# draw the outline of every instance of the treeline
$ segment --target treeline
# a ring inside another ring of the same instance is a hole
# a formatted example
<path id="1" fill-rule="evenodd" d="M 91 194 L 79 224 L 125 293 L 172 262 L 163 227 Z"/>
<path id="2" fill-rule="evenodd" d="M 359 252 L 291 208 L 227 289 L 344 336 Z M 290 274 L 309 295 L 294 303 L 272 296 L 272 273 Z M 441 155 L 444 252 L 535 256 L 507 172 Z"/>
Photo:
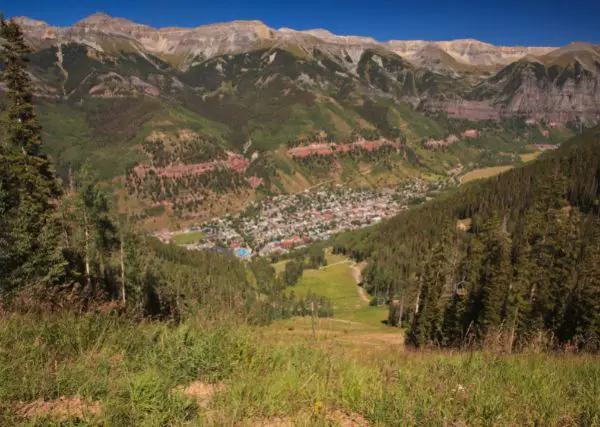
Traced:
<path id="1" fill-rule="evenodd" d="M 297 299 L 285 291 L 286 285 L 279 278 L 269 275 L 260 279 L 260 283 L 253 283 L 245 265 L 231 255 L 215 252 L 190 252 L 173 245 L 166 245 L 137 231 L 131 218 L 117 213 L 89 165 L 71 174 L 64 183 L 56 179 L 52 163 L 43 152 L 40 127 L 35 114 L 32 83 L 26 69 L 29 51 L 20 28 L 16 23 L 0 18 L 0 31 L 2 70 L 1 76 L 6 90 L 2 93 L 0 139 L 0 313 L 8 311 L 46 312 L 65 309 L 77 311 L 111 311 L 130 316 L 178 320 L 189 313 L 198 313 L 207 318 L 231 318 L 250 323 L 262 323 L 286 316 L 306 314 L 305 306 L 316 304 L 324 311 L 330 310 L 328 303 L 313 296 Z"/>
<path id="2" fill-rule="evenodd" d="M 317 257 L 321 256 L 320 261 L 313 257 L 306 260 L 302 258 L 296 258 L 287 262 L 283 272 L 278 275 L 268 259 L 264 258 L 254 259 L 249 265 L 255 279 L 257 288 L 262 295 L 266 296 L 269 306 L 273 309 L 268 314 L 271 320 L 293 316 L 307 316 L 332 317 L 334 313 L 331 302 L 328 298 L 309 293 L 302 297 L 295 296 L 293 288 L 301 278 L 305 268 L 317 268 L 321 265 L 325 265 L 325 258 L 320 249 L 312 253 Z"/>
<path id="3" fill-rule="evenodd" d="M 417 346 L 432 345 L 455 347 L 495 343 L 508 350 L 534 344 L 558 346 L 568 346 L 597 351 L 600 347 L 600 210 L 599 188 L 600 180 L 600 129 L 595 128 L 535 162 L 488 180 L 466 185 L 429 203 L 414 208 L 376 227 L 342 235 L 334 243 L 334 250 L 370 262 L 363 273 L 364 286 L 371 293 L 386 300 L 390 305 L 390 323 L 409 328 L 408 340 Z"/>

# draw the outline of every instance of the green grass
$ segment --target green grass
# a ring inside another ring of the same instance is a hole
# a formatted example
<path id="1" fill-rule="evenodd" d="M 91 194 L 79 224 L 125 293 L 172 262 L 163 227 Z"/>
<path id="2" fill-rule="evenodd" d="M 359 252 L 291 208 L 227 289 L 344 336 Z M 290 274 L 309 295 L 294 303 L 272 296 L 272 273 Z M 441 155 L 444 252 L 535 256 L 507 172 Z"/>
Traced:
<path id="1" fill-rule="evenodd" d="M 316 343 L 309 337 L 286 344 L 274 344 L 267 329 L 231 324 L 214 325 L 192 318 L 178 325 L 147 322 L 138 323 L 114 316 L 98 315 L 55 314 L 46 316 L 23 315 L 4 316 L 0 325 L 0 425 L 112 425 L 118 426 L 201 425 L 266 425 L 270 422 L 285 421 L 292 425 L 344 425 L 351 417 L 373 426 L 402 425 L 598 425 L 600 421 L 600 365 L 596 356 L 530 354 L 508 355 L 481 353 L 410 352 L 398 347 L 373 348 L 367 341 L 353 351 L 342 342 Z M 19 403 L 41 399 L 52 401 L 77 395 L 88 401 L 98 403 L 101 410 L 97 416 L 88 415 L 67 424 L 47 414 L 33 421 L 19 417 Z M 201 405 L 175 389 L 193 382 L 222 383 L 219 391 Z"/>
<path id="2" fill-rule="evenodd" d="M 192 244 L 199 242 L 205 236 L 203 232 L 195 231 L 197 232 L 192 232 L 175 235 L 172 238 L 173 242 L 177 244 L 183 245 Z"/>
<path id="3" fill-rule="evenodd" d="M 290 289 L 298 296 L 303 296 L 310 292 L 318 295 L 325 296 L 331 300 L 335 318 L 354 322 L 358 322 L 387 329 L 381 322 L 387 319 L 387 307 L 371 307 L 359 297 L 355 282 L 349 262 L 337 263 L 343 260 L 337 255 L 335 259 L 328 259 L 328 266 L 317 270 L 305 270 L 298 284 Z"/>

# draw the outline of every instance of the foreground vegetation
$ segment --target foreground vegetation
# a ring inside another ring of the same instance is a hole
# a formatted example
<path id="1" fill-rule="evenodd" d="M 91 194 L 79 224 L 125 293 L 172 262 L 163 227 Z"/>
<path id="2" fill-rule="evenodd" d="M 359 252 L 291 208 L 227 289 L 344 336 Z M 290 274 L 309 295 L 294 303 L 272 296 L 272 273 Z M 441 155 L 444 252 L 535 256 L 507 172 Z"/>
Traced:
<path id="1" fill-rule="evenodd" d="M 464 354 L 407 352 L 402 350 L 371 352 L 357 344 L 358 353 L 345 345 L 308 337 L 291 344 L 269 344 L 264 338 L 265 330 L 240 326 L 208 324 L 196 318 L 177 325 L 149 322 L 136 323 L 122 318 L 98 314 L 78 315 L 64 313 L 59 315 L 39 317 L 28 315 L 5 316 L 0 322 L 0 425 L 24 424 L 45 425 L 70 417 L 80 418 L 79 425 L 349 425 L 466 424 L 470 425 L 561 424 L 593 425 L 600 423 L 600 365 L 594 356 L 528 354 L 510 356 L 477 352 Z M 45 413 L 23 403 L 39 400 L 70 402 L 77 395 L 79 411 L 53 409 Z"/>
<path id="2" fill-rule="evenodd" d="M 402 333 L 381 323 L 386 316 L 384 308 L 370 307 L 359 297 L 349 260 L 327 254 L 325 267 L 304 270 L 302 278 L 288 290 L 301 298 L 313 293 L 330 297 L 336 318 L 292 318 L 276 321 L 269 326 L 251 326 L 235 307 L 216 304 L 223 296 L 213 289 L 214 312 L 201 305 L 191 307 L 184 318 L 169 321 L 135 320 L 102 306 L 86 314 L 62 311 L 52 314 L 3 314 L 0 320 L 0 425 L 136 425 L 361 426 L 466 424 L 470 425 L 561 424 L 593 425 L 600 423 L 600 365 L 596 356 L 587 355 L 526 353 L 515 356 L 488 352 L 455 353 L 410 351 L 402 345 Z M 259 288 L 272 270 L 263 262 L 252 264 L 248 273 Z M 184 252 L 174 251 L 181 264 Z M 190 289 L 183 290 L 185 295 L 197 295 Z"/>

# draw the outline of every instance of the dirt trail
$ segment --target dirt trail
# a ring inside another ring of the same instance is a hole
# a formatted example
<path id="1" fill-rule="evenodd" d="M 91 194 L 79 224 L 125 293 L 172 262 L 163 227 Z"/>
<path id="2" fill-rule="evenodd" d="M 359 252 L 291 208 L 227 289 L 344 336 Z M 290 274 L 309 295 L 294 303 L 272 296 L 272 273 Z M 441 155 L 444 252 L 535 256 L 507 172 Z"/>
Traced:
<path id="1" fill-rule="evenodd" d="M 349 260 L 341 260 L 343 261 L 339 261 L 332 264 L 328 264 L 320 268 L 323 269 L 327 269 L 327 268 L 341 264 L 346 264 L 350 262 Z"/>
<path id="2" fill-rule="evenodd" d="M 361 283 L 362 268 L 365 267 L 358 264 L 352 264 L 351 267 L 352 274 L 354 278 L 355 282 L 357 286 L 357 291 L 360 298 L 362 302 L 369 304 L 370 300 L 367 293 L 363 287 L 358 285 Z"/>

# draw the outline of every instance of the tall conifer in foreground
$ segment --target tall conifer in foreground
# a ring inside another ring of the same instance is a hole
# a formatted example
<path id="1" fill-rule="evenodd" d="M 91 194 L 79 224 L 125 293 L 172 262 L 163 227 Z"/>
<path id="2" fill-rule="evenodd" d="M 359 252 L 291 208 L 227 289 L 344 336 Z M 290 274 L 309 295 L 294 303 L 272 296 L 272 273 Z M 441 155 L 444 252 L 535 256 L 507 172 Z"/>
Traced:
<path id="1" fill-rule="evenodd" d="M 64 273 L 65 263 L 58 240 L 58 230 L 53 202 L 60 195 L 49 160 L 41 151 L 41 130 L 35 115 L 31 80 L 26 70 L 28 49 L 24 41 L 22 30 L 17 24 L 0 17 L 0 32 L 2 71 L 1 77 L 7 89 L 5 93 L 7 108 L 2 117 L 3 139 L 0 143 L 0 232 L 0 290 L 4 293 L 26 285 L 55 283 Z"/>

